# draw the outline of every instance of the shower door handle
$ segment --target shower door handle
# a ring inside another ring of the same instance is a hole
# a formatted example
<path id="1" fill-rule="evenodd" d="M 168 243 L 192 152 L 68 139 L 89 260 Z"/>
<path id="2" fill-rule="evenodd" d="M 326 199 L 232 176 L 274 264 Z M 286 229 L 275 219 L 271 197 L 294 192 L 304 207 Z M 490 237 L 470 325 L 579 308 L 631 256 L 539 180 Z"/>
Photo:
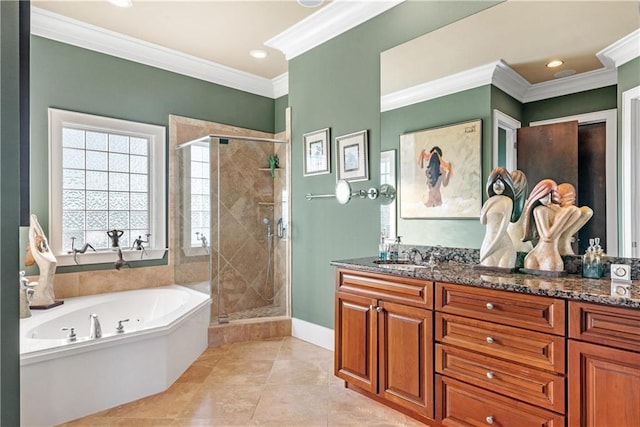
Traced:
<path id="1" fill-rule="evenodd" d="M 284 231 L 285 227 L 284 226 L 283 220 L 284 219 L 280 218 L 277 223 L 277 237 L 281 239 L 284 238 Z"/>

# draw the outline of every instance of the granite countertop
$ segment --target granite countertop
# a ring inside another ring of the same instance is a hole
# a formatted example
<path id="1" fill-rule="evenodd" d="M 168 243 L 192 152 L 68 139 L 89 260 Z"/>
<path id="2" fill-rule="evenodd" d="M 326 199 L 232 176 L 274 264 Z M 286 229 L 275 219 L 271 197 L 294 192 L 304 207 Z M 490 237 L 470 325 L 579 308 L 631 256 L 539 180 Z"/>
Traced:
<path id="1" fill-rule="evenodd" d="M 330 262 L 333 266 L 361 271 L 424 279 L 431 281 L 437 281 L 531 294 L 624 307 L 640 309 L 640 280 L 633 280 L 630 285 L 628 298 L 612 294 L 611 280 L 607 278 L 597 279 L 584 279 L 580 275 L 572 274 L 557 278 L 515 273 L 511 274 L 498 273 L 474 270 L 473 265 L 448 261 L 440 262 L 433 268 L 416 268 L 406 264 L 376 264 L 374 257 L 342 260 Z"/>

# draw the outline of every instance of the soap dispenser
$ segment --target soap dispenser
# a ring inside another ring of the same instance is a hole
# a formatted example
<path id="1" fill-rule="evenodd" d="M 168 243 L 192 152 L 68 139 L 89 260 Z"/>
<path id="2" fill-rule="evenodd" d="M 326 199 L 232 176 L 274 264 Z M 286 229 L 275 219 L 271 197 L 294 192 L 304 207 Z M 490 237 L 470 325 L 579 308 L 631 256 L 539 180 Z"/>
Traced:
<path id="1" fill-rule="evenodd" d="M 594 239 L 589 239 L 589 245 L 583 258 L 582 269 L 582 275 L 586 278 L 598 278 L 602 277 L 604 268 L 601 259 L 604 254 L 601 246 L 599 237 Z"/>
<path id="2" fill-rule="evenodd" d="M 381 236 L 379 246 L 379 260 L 383 260 L 383 261 L 388 259 L 388 247 L 385 241 L 385 234 L 381 232 Z"/>
<path id="3" fill-rule="evenodd" d="M 399 252 L 399 248 L 401 241 L 401 236 L 397 236 L 394 242 L 391 246 L 389 252 L 389 259 L 397 261 L 399 258 L 398 256 Z"/>

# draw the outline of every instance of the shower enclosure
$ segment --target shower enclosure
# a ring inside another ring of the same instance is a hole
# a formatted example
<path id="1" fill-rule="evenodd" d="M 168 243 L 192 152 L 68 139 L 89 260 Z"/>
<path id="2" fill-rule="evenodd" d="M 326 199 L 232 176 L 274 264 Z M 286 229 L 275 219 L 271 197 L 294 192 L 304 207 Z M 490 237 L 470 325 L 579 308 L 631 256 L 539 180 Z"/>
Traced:
<path id="1" fill-rule="evenodd" d="M 289 212 L 289 145 L 286 140 L 277 138 L 272 135 L 237 128 L 212 130 L 205 121 L 201 126 L 180 126 L 171 134 L 175 144 L 172 162 L 177 166 L 169 178 L 178 185 L 172 195 L 173 205 L 169 216 L 174 215 L 172 236 L 175 278 L 177 283 L 208 288 L 213 300 L 211 316 L 212 323 L 224 323 L 235 320 L 282 316 L 289 316 L 289 273 L 290 269 Z M 198 131 L 200 136 L 192 138 Z"/>

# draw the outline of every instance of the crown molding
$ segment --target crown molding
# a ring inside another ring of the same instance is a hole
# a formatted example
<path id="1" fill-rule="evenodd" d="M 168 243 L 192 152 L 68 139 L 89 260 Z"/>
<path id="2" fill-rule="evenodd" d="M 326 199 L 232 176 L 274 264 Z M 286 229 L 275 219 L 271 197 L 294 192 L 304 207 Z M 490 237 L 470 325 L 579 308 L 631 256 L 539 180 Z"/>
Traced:
<path id="1" fill-rule="evenodd" d="M 446 77 L 398 91 L 381 97 L 381 112 L 387 111 L 426 101 L 488 84 L 492 84 L 520 102 L 525 103 L 542 100 L 613 85 L 617 84 L 617 70 L 613 68 L 605 68 L 555 80 L 536 84 L 531 84 L 517 73 L 503 61 L 500 60 Z"/>
<path id="2" fill-rule="evenodd" d="M 602 63 L 609 68 L 618 67 L 640 56 L 640 28 L 607 47 L 596 54 Z"/>
<path id="3" fill-rule="evenodd" d="M 528 89 L 522 102 L 526 103 L 546 99 L 567 95 L 617 84 L 617 70 L 614 68 L 602 68 L 600 69 L 572 76 L 531 85 Z"/>
<path id="4" fill-rule="evenodd" d="M 278 98 L 287 95 L 289 89 L 288 84 L 289 82 L 288 77 L 289 77 L 288 73 L 284 73 L 279 76 L 275 77 L 272 81 L 273 85 L 273 98 Z"/>
<path id="5" fill-rule="evenodd" d="M 266 97 L 275 98 L 275 85 L 280 76 L 272 80 L 173 50 L 76 20 L 35 7 L 31 7 L 31 34 L 98 52 L 213 83 Z"/>
<path id="6" fill-rule="evenodd" d="M 448 76 L 382 96 L 381 99 L 381 112 L 392 110 L 444 96 L 465 90 L 485 85 L 492 83 L 492 76 L 497 63 L 493 62 L 469 70 Z"/>
<path id="7" fill-rule="evenodd" d="M 496 63 L 496 66 L 493 72 L 491 83 L 520 102 L 524 102 L 527 92 L 531 86 L 531 84 L 519 74 L 514 71 L 507 63 L 501 60 Z"/>
<path id="8" fill-rule="evenodd" d="M 283 52 L 287 60 L 291 59 L 331 39 L 396 6 L 406 0 L 373 0 L 367 1 L 335 0 L 326 6 L 288 29 L 265 42 L 266 46 L 277 49 Z"/>

